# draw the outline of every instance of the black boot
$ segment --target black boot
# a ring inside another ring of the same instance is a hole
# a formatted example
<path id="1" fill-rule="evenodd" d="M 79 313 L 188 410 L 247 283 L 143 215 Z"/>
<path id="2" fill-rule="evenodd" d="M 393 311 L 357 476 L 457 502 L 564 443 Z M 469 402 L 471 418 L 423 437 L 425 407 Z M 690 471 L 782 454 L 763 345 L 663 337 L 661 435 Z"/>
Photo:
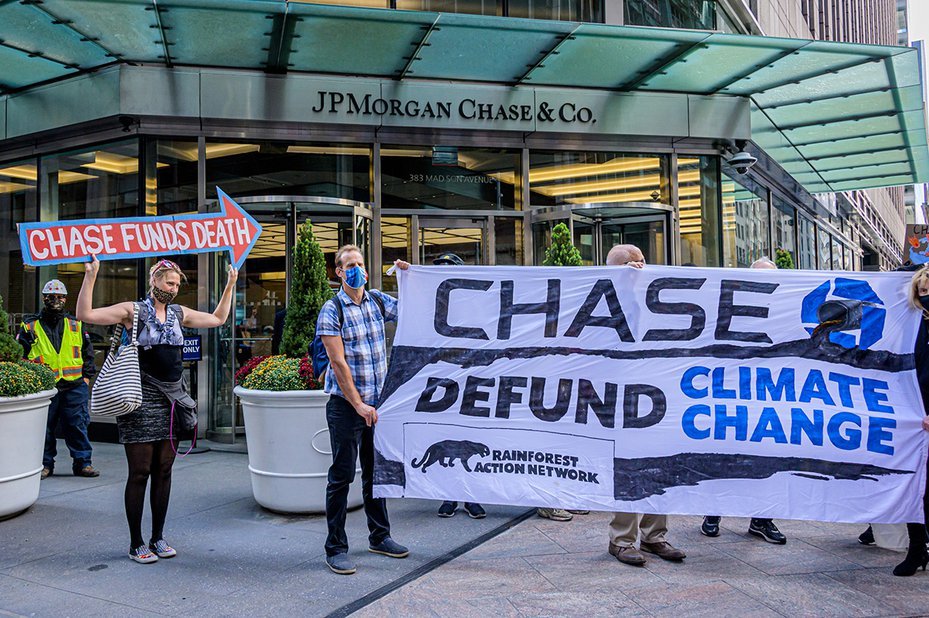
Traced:
<path id="1" fill-rule="evenodd" d="M 903 562 L 897 565 L 893 571 L 893 575 L 898 576 L 913 576 L 920 567 L 925 571 L 929 560 L 929 553 L 926 546 L 926 528 L 924 524 L 919 524 L 909 523 L 907 527 L 909 539 L 909 546 L 907 554 Z"/>

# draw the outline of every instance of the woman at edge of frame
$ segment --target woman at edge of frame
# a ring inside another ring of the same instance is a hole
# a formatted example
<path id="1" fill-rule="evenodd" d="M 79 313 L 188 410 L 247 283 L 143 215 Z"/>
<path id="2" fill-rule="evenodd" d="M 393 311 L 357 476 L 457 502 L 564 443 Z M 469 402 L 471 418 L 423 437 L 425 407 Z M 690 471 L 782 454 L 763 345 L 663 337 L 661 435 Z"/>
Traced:
<path id="1" fill-rule="evenodd" d="M 915 367 L 926 414 L 922 422 L 923 429 L 929 432 L 929 267 L 924 266 L 915 270 L 908 291 L 908 302 L 922 313 L 914 350 Z M 893 576 L 913 576 L 921 567 L 925 572 L 929 559 L 929 551 L 926 546 L 929 538 L 929 470 L 927 470 L 927 486 L 923 492 L 924 512 L 924 522 L 907 522 L 908 546 L 907 554 L 904 560 L 893 569 Z M 869 546 L 875 542 L 871 526 L 859 536 L 859 542 Z M 905 267 L 897 270 L 912 270 L 912 267 Z"/>
<path id="2" fill-rule="evenodd" d="M 143 564 L 176 556 L 177 552 L 164 539 L 164 526 L 169 502 L 173 467 L 178 445 L 178 436 L 172 435 L 170 425 L 171 405 L 164 387 L 174 387 L 173 394 L 184 397 L 191 402 L 183 376 L 182 352 L 184 336 L 180 328 L 213 328 L 223 325 L 228 318 L 238 271 L 230 266 L 224 292 L 213 313 L 205 313 L 172 303 L 186 277 L 178 265 L 168 260 L 158 260 L 149 272 L 149 294 L 139 304 L 138 336 L 140 369 L 142 373 L 142 404 L 137 411 L 117 417 L 120 442 L 124 445 L 129 471 L 124 496 L 126 513 L 131 539 L 129 558 Z M 93 309 L 93 290 L 100 264 L 95 255 L 92 261 L 85 264 L 85 275 L 77 301 L 77 317 L 85 323 L 105 326 L 120 324 L 131 330 L 135 303 L 128 301 Z M 150 478 L 151 484 L 152 537 L 146 545 L 141 530 L 146 488 Z"/>

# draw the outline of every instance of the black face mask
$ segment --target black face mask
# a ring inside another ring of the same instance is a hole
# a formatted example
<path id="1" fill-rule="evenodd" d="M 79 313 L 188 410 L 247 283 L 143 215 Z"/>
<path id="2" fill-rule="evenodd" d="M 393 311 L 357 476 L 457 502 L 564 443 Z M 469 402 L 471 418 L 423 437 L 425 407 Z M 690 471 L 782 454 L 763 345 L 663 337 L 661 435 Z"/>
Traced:
<path id="1" fill-rule="evenodd" d="M 176 294 L 168 291 L 163 290 L 157 287 L 152 287 L 151 294 L 154 299 L 161 303 L 166 305 L 171 303 L 175 299 Z"/>
<path id="2" fill-rule="evenodd" d="M 920 295 L 919 298 L 920 305 L 922 306 L 924 310 L 929 311 L 929 295 Z"/>
<path id="3" fill-rule="evenodd" d="M 65 300 L 61 298 L 51 297 L 45 297 L 43 300 L 45 309 L 50 313 L 62 313 L 64 309 Z"/>

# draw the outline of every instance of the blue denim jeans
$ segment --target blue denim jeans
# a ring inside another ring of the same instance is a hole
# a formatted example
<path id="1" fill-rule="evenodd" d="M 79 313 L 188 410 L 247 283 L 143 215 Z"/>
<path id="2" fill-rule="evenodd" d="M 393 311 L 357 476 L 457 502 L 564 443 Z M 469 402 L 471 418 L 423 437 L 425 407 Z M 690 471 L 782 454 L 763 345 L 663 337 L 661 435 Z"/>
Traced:
<path id="1" fill-rule="evenodd" d="M 89 397 L 87 384 L 82 381 L 77 385 L 60 391 L 52 398 L 48 411 L 43 463 L 43 467 L 53 468 L 57 449 L 55 434 L 56 426 L 61 423 L 66 444 L 73 460 L 72 469 L 79 470 L 91 464 L 92 447 L 87 435 L 90 420 L 88 403 Z"/>

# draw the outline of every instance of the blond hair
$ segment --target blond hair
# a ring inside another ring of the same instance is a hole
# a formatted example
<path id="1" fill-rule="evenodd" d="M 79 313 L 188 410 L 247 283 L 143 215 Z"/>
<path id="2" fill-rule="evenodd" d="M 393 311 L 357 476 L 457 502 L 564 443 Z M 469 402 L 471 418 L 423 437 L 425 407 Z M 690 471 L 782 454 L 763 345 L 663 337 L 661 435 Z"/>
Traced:
<path id="1" fill-rule="evenodd" d="M 929 288 L 929 265 L 924 265 L 914 272 L 908 291 L 908 300 L 910 305 L 921 312 L 924 318 L 929 319 L 929 313 L 924 309 L 919 300 L 919 290 L 920 284 L 924 284 Z"/>
<path id="2" fill-rule="evenodd" d="M 187 282 L 187 277 L 179 266 L 175 263 L 166 259 L 160 259 L 149 269 L 149 281 L 150 287 L 154 287 L 155 281 L 158 280 L 163 280 L 167 272 L 176 272 L 180 277 L 182 282 Z"/>
<path id="3" fill-rule="evenodd" d="M 346 244 L 339 248 L 336 253 L 335 258 L 335 267 L 342 267 L 342 259 L 345 253 L 352 252 L 356 252 L 363 256 L 363 252 L 358 246 L 351 244 Z"/>

